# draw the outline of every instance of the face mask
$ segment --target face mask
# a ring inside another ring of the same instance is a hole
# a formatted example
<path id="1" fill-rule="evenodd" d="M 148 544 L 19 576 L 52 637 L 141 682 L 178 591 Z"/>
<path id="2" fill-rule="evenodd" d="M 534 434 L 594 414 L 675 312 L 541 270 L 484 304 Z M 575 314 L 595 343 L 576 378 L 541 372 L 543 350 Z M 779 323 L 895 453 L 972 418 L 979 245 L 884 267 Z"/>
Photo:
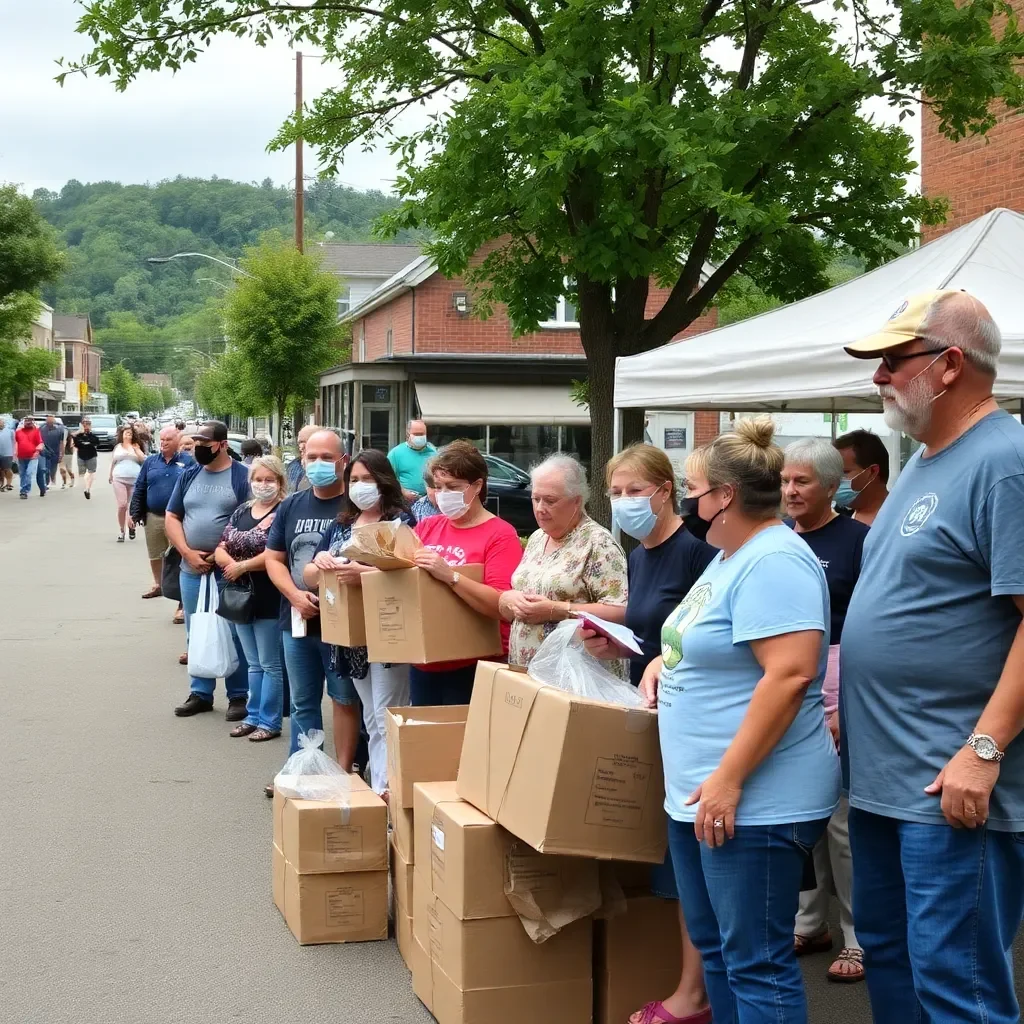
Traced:
<path id="1" fill-rule="evenodd" d="M 276 483 L 252 483 L 251 488 L 254 497 L 261 502 L 268 502 L 274 499 L 278 492 L 279 488 Z"/>
<path id="2" fill-rule="evenodd" d="M 463 492 L 459 491 L 438 491 L 437 496 L 437 505 L 442 514 L 451 519 L 458 519 L 468 511 L 469 505 L 466 504 Z"/>
<path id="3" fill-rule="evenodd" d="M 305 468 L 306 475 L 313 487 L 329 487 L 338 480 L 335 462 L 326 462 L 318 459 L 308 462 Z"/>
<path id="4" fill-rule="evenodd" d="M 411 435 L 409 441 L 411 447 L 418 450 L 422 449 L 426 446 L 427 440 L 426 436 L 422 435 Z"/>
<path id="5" fill-rule="evenodd" d="M 354 504 L 361 510 L 367 510 L 372 508 L 378 503 L 380 496 L 378 484 L 366 481 L 358 481 L 351 484 L 348 491 L 349 496 Z"/>
<path id="6" fill-rule="evenodd" d="M 853 481 L 863 474 L 867 470 L 862 470 L 849 479 L 843 479 L 834 496 L 834 502 L 837 506 L 844 507 L 849 507 L 859 496 L 863 488 L 854 488 L 852 485 Z"/>
<path id="7" fill-rule="evenodd" d="M 193 455 L 195 459 L 200 465 L 205 466 L 211 464 L 217 457 L 219 453 L 214 451 L 210 446 L 197 444 L 194 450 Z"/>
<path id="8" fill-rule="evenodd" d="M 641 541 L 650 535 L 657 522 L 657 516 L 651 508 L 651 496 L 639 496 L 635 497 L 619 497 L 611 501 L 613 522 L 623 532 L 633 538 Z"/>

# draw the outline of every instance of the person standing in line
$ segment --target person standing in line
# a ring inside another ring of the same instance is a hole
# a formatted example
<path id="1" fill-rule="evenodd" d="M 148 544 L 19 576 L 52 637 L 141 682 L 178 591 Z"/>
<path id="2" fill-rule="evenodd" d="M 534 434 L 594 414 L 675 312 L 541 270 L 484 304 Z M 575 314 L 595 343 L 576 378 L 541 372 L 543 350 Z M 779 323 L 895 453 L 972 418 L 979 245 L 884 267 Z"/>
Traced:
<path id="1" fill-rule="evenodd" d="M 838 746 L 839 736 L 838 714 L 840 646 L 847 609 L 860 572 L 864 542 L 869 530 L 865 524 L 835 511 L 831 505 L 844 476 L 843 458 L 826 438 L 809 438 L 787 446 L 782 474 L 783 498 L 788 524 L 810 546 L 825 574 L 830 600 L 830 641 L 827 669 L 823 685 L 824 712 L 832 735 Z M 830 981 L 853 984 L 864 979 L 863 952 L 856 936 L 852 911 L 852 864 L 848 826 L 848 803 L 843 795 L 822 839 L 816 844 L 813 855 L 817 888 L 802 892 L 794 930 L 794 947 L 797 957 L 833 949 L 828 917 L 830 894 L 833 885 L 840 907 L 840 922 L 843 944 L 827 975 Z"/>
<path id="2" fill-rule="evenodd" d="M 97 470 L 98 450 L 98 438 L 91 430 L 91 421 L 88 417 L 84 417 L 81 422 L 80 429 L 72 435 L 73 443 L 77 453 L 78 470 L 83 482 L 84 496 L 87 500 L 91 498 L 91 488 Z"/>
<path id="3" fill-rule="evenodd" d="M 47 489 L 55 485 L 58 468 L 60 464 L 67 434 L 66 428 L 62 425 L 57 423 L 56 418 L 53 414 L 47 414 L 44 424 L 40 430 L 45 447 L 45 451 L 40 462 L 40 471 L 44 471 Z"/>
<path id="4" fill-rule="evenodd" d="M 67 429 L 60 464 L 60 471 L 62 479 L 62 490 L 66 487 L 73 489 L 75 484 L 74 461 L 74 448 L 72 436 L 70 430 Z"/>
<path id="5" fill-rule="evenodd" d="M 245 718 L 230 731 L 230 737 L 247 737 L 252 742 L 263 742 L 280 736 L 282 720 L 282 694 L 283 690 L 281 634 L 279 627 L 280 596 L 265 570 L 267 539 L 276 511 L 285 497 L 287 485 L 283 466 L 277 457 L 260 455 L 254 458 L 249 468 L 249 478 L 253 499 L 239 506 L 232 515 L 215 552 L 215 560 L 228 581 L 249 580 L 252 593 L 252 622 L 236 623 L 234 627 L 245 653 L 248 666 L 249 691 Z"/>
<path id="6" fill-rule="evenodd" d="M 983 304 L 965 291 L 938 291 L 906 299 L 877 333 L 846 346 L 850 356 L 880 360 L 874 375 L 887 425 L 922 442 L 896 481 L 866 539 L 861 573 L 844 624 L 840 695 L 841 748 L 848 785 L 857 934 L 864 947 L 868 990 L 876 1024 L 904 1024 L 909 1021 L 1010 1024 L 1021 1018 L 1014 984 L 1012 946 L 1024 913 L 1024 677 L 1024 426 L 997 405 L 993 392 L 1001 345 L 1000 330 Z"/>
<path id="7" fill-rule="evenodd" d="M 293 493 L 279 506 L 267 540 L 266 571 L 281 595 L 279 621 L 290 693 L 290 753 L 297 751 L 299 735 L 323 727 L 322 704 L 325 684 L 332 703 L 335 758 L 346 771 L 351 770 L 358 746 L 360 725 L 359 700 L 351 679 L 340 675 L 332 666 L 332 647 L 321 639 L 318 599 L 304 581 L 303 570 L 313 558 L 325 532 L 333 526 L 342 507 L 344 488 L 343 476 L 347 461 L 340 437 L 332 431 L 315 427 L 305 443 L 304 474 L 311 487 Z M 266 795 L 273 796 L 272 785 Z"/>
<path id="8" fill-rule="evenodd" d="M 436 453 L 436 448 L 427 441 L 427 428 L 424 420 L 416 419 L 409 422 L 406 433 L 406 440 L 389 451 L 387 456 L 400 482 L 406 499 L 410 502 L 416 501 L 426 493 L 424 474 L 431 459 Z"/>
<path id="9" fill-rule="evenodd" d="M 850 510 L 854 519 L 870 528 L 888 495 L 889 463 L 889 453 L 881 437 L 871 431 L 859 429 L 838 437 L 833 443 L 843 459 L 844 477 L 835 496 L 836 508 Z"/>
<path id="10" fill-rule="evenodd" d="M 202 577 L 213 572 L 218 585 L 223 574 L 214 564 L 214 553 L 234 509 L 251 498 L 246 467 L 231 459 L 228 450 L 226 425 L 219 421 L 207 421 L 195 432 L 195 465 L 186 466 L 176 482 L 166 508 L 165 527 L 168 538 L 181 555 L 180 583 L 187 633 L 191 617 L 197 610 Z M 248 665 L 237 633 L 232 629 L 239 665 L 224 683 L 229 704 L 224 719 L 235 722 L 245 719 L 248 690 Z M 190 676 L 190 692 L 186 700 L 174 709 L 175 716 L 188 717 L 213 710 L 216 679 Z"/>
<path id="11" fill-rule="evenodd" d="M 248 467 L 252 465 L 255 458 L 260 457 L 263 453 L 263 449 L 258 440 L 251 438 L 247 438 L 241 442 L 241 462 Z"/>
<path id="12" fill-rule="evenodd" d="M 415 521 L 418 522 L 441 514 L 436 502 L 437 495 L 431 467 L 429 461 L 423 473 L 423 479 L 426 493 L 412 503 L 412 513 Z"/>
<path id="13" fill-rule="evenodd" d="M 15 431 L 16 452 L 19 466 L 20 486 L 20 499 L 27 499 L 31 490 L 32 480 L 35 476 L 41 498 L 46 494 L 45 476 L 39 476 L 38 466 L 45 450 L 40 431 L 35 425 L 34 417 L 30 414 L 25 416 L 20 427 Z"/>
<path id="14" fill-rule="evenodd" d="M 4 417 L 0 416 L 0 492 L 13 490 L 13 465 L 15 450 L 15 435 L 14 428 L 6 422 Z"/>
<path id="15" fill-rule="evenodd" d="M 136 480 L 130 503 L 127 525 L 133 533 L 138 525 L 143 525 L 153 586 L 141 595 L 143 599 L 160 598 L 163 557 L 169 545 L 165 523 L 167 505 L 177 480 L 186 467 L 195 464 L 192 458 L 179 452 L 179 433 L 172 424 L 161 429 L 158 439 L 159 450 L 146 458 Z"/>
<path id="16" fill-rule="evenodd" d="M 304 472 L 304 461 L 306 446 L 309 438 L 321 428 L 316 425 L 308 424 L 299 430 L 296 440 L 298 451 L 298 457 L 287 464 L 287 476 L 290 493 L 310 488 L 310 482 Z"/>
<path id="17" fill-rule="evenodd" d="M 136 536 L 134 524 L 129 519 L 128 510 L 135 484 L 146 457 L 139 443 L 134 427 L 129 424 L 119 429 L 118 442 L 112 453 L 111 464 L 108 481 L 113 487 L 117 508 L 117 517 L 119 528 L 118 543 L 124 543 L 126 524 L 129 528 L 130 538 L 134 540 Z"/>
<path id="18" fill-rule="evenodd" d="M 183 454 L 194 457 L 195 439 L 190 435 L 182 435 L 179 444 L 179 451 Z"/>
<path id="19" fill-rule="evenodd" d="M 338 520 L 323 536 L 313 560 L 304 570 L 304 582 L 314 591 L 318 586 L 320 571 L 333 572 L 342 585 L 361 588 L 363 573 L 375 570 L 341 556 L 342 548 L 351 540 L 353 528 L 374 523 L 400 521 L 411 527 L 414 523 L 395 473 L 384 453 L 370 449 L 362 452 L 351 461 L 345 471 L 345 492 Z M 360 698 L 368 741 L 370 784 L 377 793 L 384 793 L 387 789 L 386 713 L 388 707 L 409 705 L 409 665 L 370 663 L 366 646 L 352 648 L 334 646 L 335 668 L 341 675 L 350 677 Z"/>

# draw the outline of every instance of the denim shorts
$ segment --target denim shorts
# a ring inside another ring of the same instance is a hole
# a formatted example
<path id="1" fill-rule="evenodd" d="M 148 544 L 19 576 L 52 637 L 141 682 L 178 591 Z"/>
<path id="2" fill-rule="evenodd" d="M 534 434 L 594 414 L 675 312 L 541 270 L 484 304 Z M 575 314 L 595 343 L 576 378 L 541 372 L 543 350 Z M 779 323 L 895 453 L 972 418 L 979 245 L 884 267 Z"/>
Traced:
<path id="1" fill-rule="evenodd" d="M 325 675 L 326 681 L 326 691 L 329 697 L 336 703 L 340 705 L 355 705 L 359 700 L 358 694 L 351 678 L 339 675 L 332 671 L 327 671 Z"/>
<path id="2" fill-rule="evenodd" d="M 673 863 L 670 849 L 668 849 L 663 863 L 659 865 L 651 865 L 650 870 L 650 888 L 653 895 L 670 900 L 678 900 L 678 892 Z"/>

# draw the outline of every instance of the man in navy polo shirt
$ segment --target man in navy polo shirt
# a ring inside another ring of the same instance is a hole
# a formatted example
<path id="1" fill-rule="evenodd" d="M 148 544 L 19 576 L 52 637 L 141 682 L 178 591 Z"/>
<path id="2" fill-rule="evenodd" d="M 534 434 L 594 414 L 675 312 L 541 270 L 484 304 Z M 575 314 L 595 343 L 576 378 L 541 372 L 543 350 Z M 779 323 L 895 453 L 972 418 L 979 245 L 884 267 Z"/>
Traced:
<path id="1" fill-rule="evenodd" d="M 163 556 L 169 544 L 165 527 L 165 514 L 174 486 L 185 467 L 194 463 L 192 457 L 179 451 L 181 435 L 174 425 L 169 424 L 159 432 L 159 451 L 149 455 L 143 463 L 135 485 L 130 505 L 128 527 L 133 528 L 137 525 L 144 525 L 147 551 L 154 585 L 142 595 L 145 600 L 161 596 L 161 576 Z"/>

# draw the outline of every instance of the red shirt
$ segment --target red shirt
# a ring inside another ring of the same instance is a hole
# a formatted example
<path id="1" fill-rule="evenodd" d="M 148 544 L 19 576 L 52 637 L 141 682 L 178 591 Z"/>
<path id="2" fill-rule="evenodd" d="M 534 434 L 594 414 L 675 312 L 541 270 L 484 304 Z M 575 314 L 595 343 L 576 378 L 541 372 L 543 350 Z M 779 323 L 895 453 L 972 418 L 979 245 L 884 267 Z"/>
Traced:
<path id="1" fill-rule="evenodd" d="M 439 552 L 450 566 L 483 564 L 483 583 L 501 592 L 513 589 L 511 579 L 522 558 L 522 546 L 515 530 L 509 523 L 497 517 L 493 517 L 476 526 L 461 529 L 443 514 L 419 521 L 414 529 L 426 548 Z M 475 664 L 476 658 L 465 661 L 438 663 L 416 667 L 429 671 L 447 671 Z M 508 650 L 510 625 L 502 620 L 500 627 L 504 655 Z"/>
<path id="2" fill-rule="evenodd" d="M 39 447 L 43 444 L 41 434 L 38 428 L 34 426 L 30 429 L 23 427 L 16 430 L 15 434 L 17 459 L 29 460 L 36 457 Z"/>

